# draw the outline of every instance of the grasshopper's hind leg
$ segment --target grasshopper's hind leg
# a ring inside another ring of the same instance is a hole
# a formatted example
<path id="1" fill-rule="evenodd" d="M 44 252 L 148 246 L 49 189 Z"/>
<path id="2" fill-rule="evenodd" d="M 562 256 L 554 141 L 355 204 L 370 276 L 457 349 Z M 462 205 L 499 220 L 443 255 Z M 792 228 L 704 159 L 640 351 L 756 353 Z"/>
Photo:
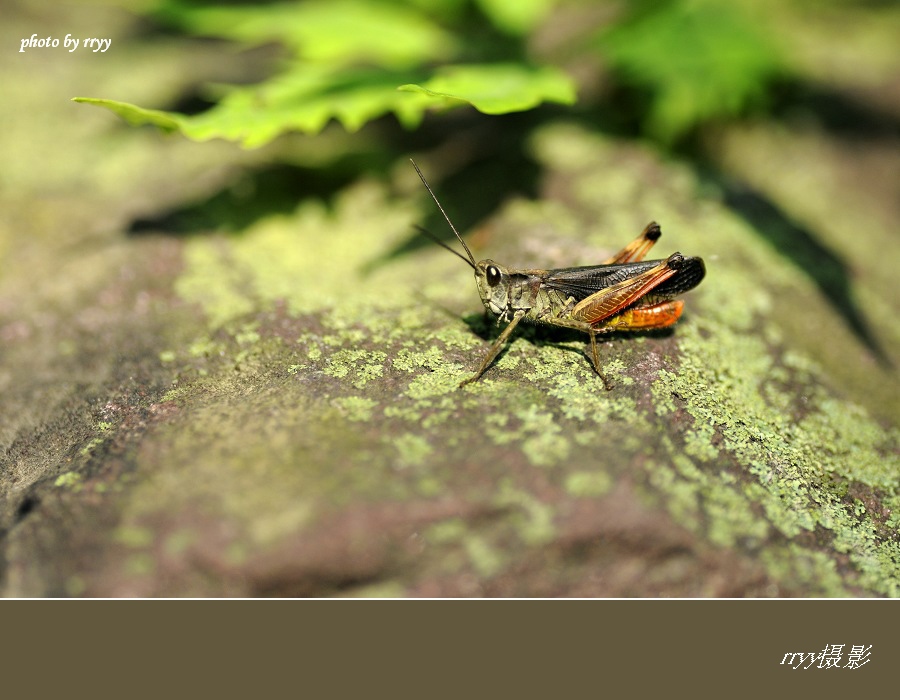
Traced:
<path id="1" fill-rule="evenodd" d="M 654 244 L 661 236 L 661 227 L 655 222 L 650 222 L 637 238 L 613 256 L 604 261 L 603 264 L 617 264 L 642 261 Z"/>
<path id="2" fill-rule="evenodd" d="M 609 330 L 624 331 L 640 331 L 660 329 L 666 328 L 676 323 L 680 317 L 685 303 L 681 300 L 668 300 L 645 306 L 632 307 L 604 322 L 604 327 Z"/>

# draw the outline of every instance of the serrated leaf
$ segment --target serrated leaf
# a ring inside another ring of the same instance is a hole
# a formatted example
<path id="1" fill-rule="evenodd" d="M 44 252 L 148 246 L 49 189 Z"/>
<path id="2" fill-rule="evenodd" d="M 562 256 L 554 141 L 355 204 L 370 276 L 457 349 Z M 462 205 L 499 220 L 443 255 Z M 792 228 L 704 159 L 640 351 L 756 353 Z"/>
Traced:
<path id="1" fill-rule="evenodd" d="M 359 0 L 318 0 L 306 2 L 270 4 L 262 7 L 252 5 L 197 7 L 179 3 L 168 3 L 156 14 L 196 34 L 226 38 L 252 44 L 280 41 L 295 52 L 297 57 L 307 61 L 337 66 L 361 61 L 397 68 L 450 57 L 456 50 L 455 39 L 416 9 L 386 2 L 376 3 Z"/>
<path id="2" fill-rule="evenodd" d="M 178 131 L 197 142 L 220 138 L 241 143 L 244 147 L 253 148 L 264 145 L 286 131 L 298 131 L 310 134 L 319 133 L 332 118 L 338 120 L 349 131 L 355 131 L 369 121 L 392 112 L 406 127 L 416 126 L 431 103 L 426 97 L 398 92 L 395 87 L 403 79 L 399 74 L 369 69 L 335 71 L 320 67 L 296 65 L 294 69 L 262 85 L 234 88 L 227 92 L 217 105 L 197 116 L 146 109 L 127 103 L 95 98 L 73 98 L 78 102 L 96 105 L 111 110 L 133 125 L 154 125 L 166 131 Z"/>
<path id="3" fill-rule="evenodd" d="M 420 93 L 437 100 L 452 100 L 466 102 L 485 114 L 500 114 L 531 109 L 544 102 L 574 103 L 576 96 L 574 81 L 561 71 L 551 67 L 533 68 L 518 64 L 479 64 L 473 65 L 448 66 L 441 68 L 433 78 L 421 84 L 407 84 L 400 86 L 398 90 Z"/>
<path id="4" fill-rule="evenodd" d="M 436 102 L 469 103 L 486 114 L 498 114 L 529 109 L 545 101 L 571 103 L 574 99 L 574 87 L 568 76 L 553 68 L 534 69 L 516 65 L 479 65 L 448 67 L 423 85 L 407 84 L 397 88 L 410 75 L 373 69 L 335 69 L 296 63 L 290 71 L 261 85 L 235 88 L 226 91 L 219 103 L 204 113 L 191 115 L 147 109 L 128 103 L 105 99 L 78 97 L 73 100 L 109 109 L 133 125 L 154 125 L 168 132 L 177 131 L 194 140 L 203 141 L 218 138 L 239 142 L 246 148 L 260 147 L 289 130 L 316 135 L 332 118 L 338 121 L 349 131 L 355 131 L 370 121 L 392 112 L 404 126 L 415 127 Z"/>

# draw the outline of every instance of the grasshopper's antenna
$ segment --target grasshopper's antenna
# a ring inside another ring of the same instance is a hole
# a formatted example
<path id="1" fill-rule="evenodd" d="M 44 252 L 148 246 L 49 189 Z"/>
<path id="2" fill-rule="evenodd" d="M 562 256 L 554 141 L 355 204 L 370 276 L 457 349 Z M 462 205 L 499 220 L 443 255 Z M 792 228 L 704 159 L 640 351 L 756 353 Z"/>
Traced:
<path id="1" fill-rule="evenodd" d="M 428 237 L 436 243 L 455 255 L 475 269 L 470 260 L 453 249 L 429 231 L 421 226 L 415 225 L 415 228 L 421 233 Z"/>
<path id="2" fill-rule="evenodd" d="M 444 210 L 416 163 L 411 158 L 410 161 L 415 169 L 430 195 L 437 205 L 443 216 L 449 225 L 451 229 L 464 248 L 468 256 L 468 262 L 474 270 L 476 267 L 476 262 L 470 250 Z M 463 257 L 451 249 L 439 240 L 438 243 L 455 253 L 460 257 Z M 436 239 L 428 233 L 435 241 Z"/>

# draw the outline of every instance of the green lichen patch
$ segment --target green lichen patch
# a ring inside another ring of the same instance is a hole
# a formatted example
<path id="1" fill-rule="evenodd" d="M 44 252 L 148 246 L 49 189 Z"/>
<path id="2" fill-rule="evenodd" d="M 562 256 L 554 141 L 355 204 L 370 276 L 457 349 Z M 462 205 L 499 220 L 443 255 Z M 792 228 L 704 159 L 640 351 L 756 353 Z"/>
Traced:
<path id="1" fill-rule="evenodd" d="M 349 378 L 348 382 L 357 389 L 361 389 L 371 380 L 382 376 L 386 357 L 385 352 L 346 349 L 337 351 L 329 356 L 324 370 L 325 374 L 337 378 Z"/>
<path id="2" fill-rule="evenodd" d="M 54 482 L 54 486 L 68 488 L 79 488 L 83 481 L 83 475 L 76 472 L 68 472 L 57 477 Z"/>
<path id="3" fill-rule="evenodd" d="M 390 439 L 392 444 L 396 449 L 399 457 L 399 463 L 403 466 L 418 466 L 426 464 L 428 459 L 433 452 L 433 448 L 427 440 L 423 437 L 415 434 L 408 433 Z"/>
<path id="4" fill-rule="evenodd" d="M 700 322 L 679 334 L 683 360 L 676 372 L 662 370 L 655 388 L 657 413 L 663 421 L 683 412 L 691 417 L 678 442 L 667 443 L 669 455 L 676 468 L 668 482 L 655 475 L 654 484 L 669 494 L 680 521 L 697 523 L 712 541 L 731 547 L 737 544 L 766 553 L 772 575 L 788 580 L 797 575 L 796 565 L 786 560 L 776 567 L 773 551 L 796 555 L 799 546 L 810 550 L 802 556 L 809 562 L 821 562 L 821 554 L 844 552 L 851 566 L 844 567 L 843 588 L 835 586 L 834 567 L 819 590 L 823 596 L 865 590 L 893 596 L 900 594 L 896 581 L 900 575 L 900 545 L 866 513 L 855 513 L 835 487 L 835 480 L 847 478 L 876 487 L 893 496 L 898 490 L 897 431 L 886 431 L 860 409 L 843 403 L 838 411 L 834 399 L 813 385 L 808 391 L 804 417 L 797 422 L 784 409 L 795 401 L 768 381 L 778 354 L 757 339 L 745 339 L 727 329 Z M 834 536 L 823 548 L 802 536 L 820 527 Z M 798 544 L 786 549 L 773 547 L 770 530 Z M 803 573 L 803 582 L 813 580 Z"/>
<path id="5" fill-rule="evenodd" d="M 176 287 L 183 298 L 200 303 L 215 328 L 247 314 L 259 305 L 266 306 L 278 300 L 285 300 L 291 313 L 298 314 L 329 309 L 333 328 L 355 324 L 361 319 L 380 316 L 376 311 L 397 306 L 395 301 L 422 294 L 421 275 L 413 273 L 413 265 L 390 269 L 383 266 L 365 276 L 362 269 L 411 234 L 414 212 L 410 202 L 387 202 L 383 188 L 372 182 L 361 182 L 338 196 L 332 209 L 315 200 L 302 200 L 293 216 L 264 219 L 252 229 L 230 239 L 198 239 L 190 241 L 185 252 L 186 268 Z"/>
<path id="6" fill-rule="evenodd" d="M 365 422 L 371 419 L 373 410 L 377 405 L 376 401 L 364 397 L 352 396 L 334 398 L 332 403 L 342 411 L 348 420 L 356 422 Z"/>
<path id="7" fill-rule="evenodd" d="M 576 472 L 571 473 L 566 477 L 565 484 L 566 491 L 572 495 L 578 497 L 597 497 L 605 495 L 612 487 L 613 483 L 611 478 L 608 474 L 601 472 Z"/>

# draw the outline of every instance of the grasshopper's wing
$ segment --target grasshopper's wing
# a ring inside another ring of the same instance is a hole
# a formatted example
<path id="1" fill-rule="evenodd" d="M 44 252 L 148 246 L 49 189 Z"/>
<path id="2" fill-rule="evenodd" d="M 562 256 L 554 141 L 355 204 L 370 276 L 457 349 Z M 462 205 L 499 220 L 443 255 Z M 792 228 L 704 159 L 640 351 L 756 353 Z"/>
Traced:
<path id="1" fill-rule="evenodd" d="M 631 280 L 657 266 L 663 261 L 656 260 L 633 263 L 609 265 L 605 264 L 601 265 L 554 269 L 547 272 L 542 281 L 542 285 L 547 288 L 559 291 L 567 297 L 571 297 L 577 302 L 585 299 L 597 293 L 608 289 L 620 283 Z"/>
<path id="2" fill-rule="evenodd" d="M 642 261 L 646 255 L 656 242 L 661 236 L 661 227 L 655 222 L 650 222 L 638 237 L 615 255 L 604 261 L 606 265 L 636 262 Z"/>
<path id="3" fill-rule="evenodd" d="M 571 317 L 576 320 L 591 324 L 597 324 L 625 309 L 636 302 L 677 273 L 684 264 L 684 257 L 679 253 L 673 253 L 669 258 L 642 272 L 605 288 L 580 301 L 572 310 Z"/>

